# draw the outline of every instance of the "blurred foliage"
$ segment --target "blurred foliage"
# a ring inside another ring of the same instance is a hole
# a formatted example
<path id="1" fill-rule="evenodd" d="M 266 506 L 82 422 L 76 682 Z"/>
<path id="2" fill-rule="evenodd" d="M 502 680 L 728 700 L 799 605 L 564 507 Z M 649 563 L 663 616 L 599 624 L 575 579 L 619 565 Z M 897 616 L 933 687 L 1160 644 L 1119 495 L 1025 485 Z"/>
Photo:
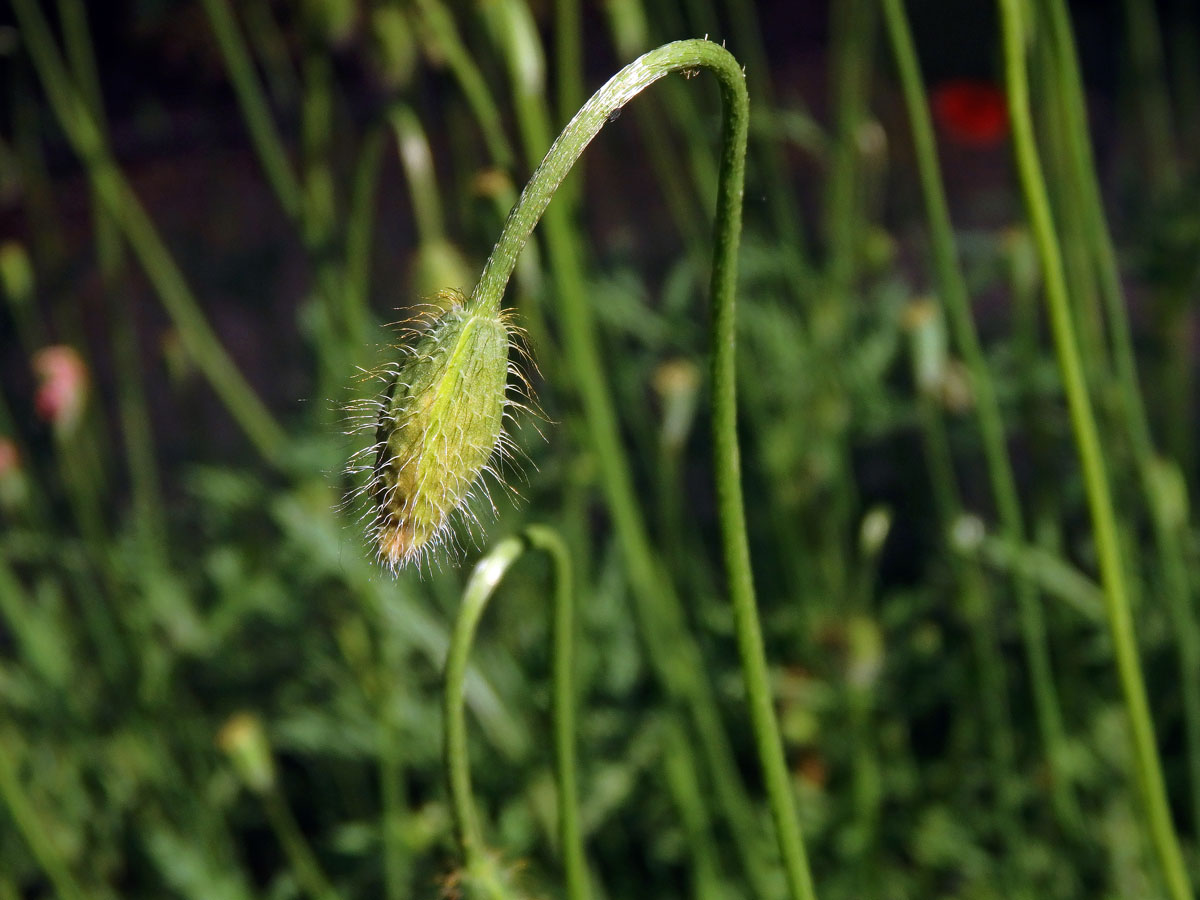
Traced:
<path id="1" fill-rule="evenodd" d="M 711 682 L 735 767 L 715 772 L 680 701 L 659 675 L 587 433 L 542 246 L 530 246 L 509 295 L 537 358 L 536 388 L 544 413 L 514 423 L 527 458 L 476 531 L 429 570 L 390 578 L 372 564 L 340 469 L 352 449 L 339 412 L 362 388 L 353 373 L 386 359 L 392 321 L 451 279 L 472 278 L 540 149 L 519 155 L 540 121 L 561 126 L 582 95 L 636 53 L 677 37 L 708 34 L 746 63 L 754 115 L 738 313 L 742 450 L 753 556 L 777 706 L 821 898 L 1162 897 L 1129 764 L 1128 730 L 1093 583 L 1095 551 L 1008 151 L 1002 142 L 941 147 L 966 275 L 1016 470 L 1029 539 L 1018 547 L 999 536 L 962 349 L 941 321 L 904 115 L 876 5 L 614 1 L 582 7 L 580 33 L 563 32 L 575 3 L 310 0 L 148 0 L 112 8 L 16 0 L 0 31 L 0 289 L 0 898 L 435 897 L 458 890 L 441 754 L 441 670 L 465 571 L 495 539 L 536 521 L 554 526 L 569 543 L 577 570 L 580 810 L 595 897 L 782 897 L 783 885 L 748 728 L 718 545 L 710 468 L 705 297 L 719 107 L 712 85 L 670 78 L 612 123 L 557 199 L 567 215 L 657 565 L 682 596 L 703 665 L 683 678 Z M 1129 292 L 1144 398 L 1161 448 L 1156 490 L 1186 557 L 1188 628 L 1196 625 L 1194 314 L 1200 241 L 1196 207 L 1196 79 L 1175 66 L 1200 37 L 1192 9 L 1131 1 L 1129 14 L 1161 39 L 1159 67 L 1131 66 L 1097 104 L 1099 155 Z M 474 785 L 487 841 L 529 897 L 561 895 L 550 744 L 549 566 L 533 557 L 516 565 L 483 623 L 467 684 Z M 1092 377 L 1138 590 L 1137 626 L 1172 804 L 1194 877 L 1199 869 L 1186 702 L 1146 501 L 1137 491 L 1121 402 L 1099 324 Z M 1012 572 L 1035 582 L 1067 739 L 1050 758 L 1034 709 Z M 55 416 L 32 364 L 39 349 L 72 347 L 84 367 L 78 418 Z M 746 783 L 754 816 L 740 837 L 719 798 L 717 778 Z M 1146 60 L 1113 23 L 1087 17 L 1122 60 Z M 1058 778 L 1077 799 L 1080 818 L 1065 817 L 1048 800 Z M 1050 133 L 1045 152 L 1068 172 L 1072 161 Z M 981 32 L 971 55 L 991 61 L 993 33 Z M 1072 199 L 1064 192 L 1056 209 L 1069 233 Z M 940 3 L 956 24 L 975 14 Z"/>

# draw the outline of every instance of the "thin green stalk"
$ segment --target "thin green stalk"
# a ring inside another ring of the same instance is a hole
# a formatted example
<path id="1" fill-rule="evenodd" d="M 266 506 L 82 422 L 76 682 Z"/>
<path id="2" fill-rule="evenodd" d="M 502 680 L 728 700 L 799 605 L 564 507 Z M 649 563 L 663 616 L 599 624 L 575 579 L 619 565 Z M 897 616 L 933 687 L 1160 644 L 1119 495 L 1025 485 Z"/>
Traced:
<path id="1" fill-rule="evenodd" d="M 858 132 L 866 117 L 875 18 L 873 5 L 865 0 L 845 0 L 831 7 L 832 56 L 830 76 L 835 87 L 836 134 L 826 190 L 825 229 L 829 249 L 820 294 L 811 317 L 814 342 L 837 383 L 843 382 L 844 343 L 858 269 L 865 218 L 862 197 L 863 166 Z M 836 448 L 836 468 L 828 480 L 832 495 L 822 527 L 830 535 L 827 595 L 832 597 L 847 596 L 851 579 L 846 549 L 851 545 L 852 521 L 857 518 L 859 506 L 847 434 L 841 425 L 830 435 Z"/>
<path id="2" fill-rule="evenodd" d="M 117 281 L 124 264 L 119 225 L 105 209 L 101 197 L 93 196 L 97 254 L 108 301 L 112 309 L 113 353 L 118 383 L 118 401 L 135 517 L 141 542 L 156 563 L 161 563 L 165 556 L 166 525 L 154 441 L 138 351 L 135 318 L 126 292 L 119 289 Z M 69 61 L 75 78 L 102 134 L 107 141 L 107 130 L 99 77 L 91 42 L 86 10 L 82 0 L 59 0 L 59 9 Z"/>
<path id="3" fill-rule="evenodd" d="M 583 29 L 580 0 L 555 0 L 555 60 L 556 64 L 555 81 L 557 87 L 556 100 L 557 121 L 565 124 L 584 100 L 583 74 L 584 70 Z"/>
<path id="4" fill-rule="evenodd" d="M 1124 0 L 1123 5 L 1132 66 L 1132 80 L 1136 93 L 1131 97 L 1142 127 L 1136 131 L 1145 143 L 1145 171 L 1151 191 L 1160 200 L 1179 188 L 1180 176 L 1175 150 L 1170 98 L 1166 82 L 1161 31 L 1154 3 L 1149 0 Z"/>
<path id="5" fill-rule="evenodd" d="M 689 109 L 665 102 L 658 108 L 640 105 L 633 112 L 647 150 L 656 182 L 681 234 L 689 248 L 696 248 L 697 259 L 700 251 L 707 253 L 707 240 L 703 232 L 705 215 L 702 199 L 692 187 L 678 163 L 681 150 L 671 145 L 662 126 L 662 119 L 670 111 L 679 120 Z M 647 49 L 645 24 L 635 11 L 614 3 L 608 5 L 607 21 L 612 42 L 622 59 L 638 55 Z M 631 27 L 628 19 L 633 19 L 637 27 Z"/>
<path id="6" fill-rule="evenodd" d="M 439 0 L 415 0 L 420 15 L 426 27 L 434 37 L 440 50 L 457 80 L 483 134 L 493 161 L 503 169 L 510 169 L 515 160 L 515 155 L 504 132 L 500 112 L 474 59 L 462 42 L 451 14 Z"/>
<path id="7" fill-rule="evenodd" d="M 405 670 L 407 649 L 392 623 L 375 608 L 379 636 L 379 651 L 375 666 L 361 673 L 360 678 L 377 705 L 379 726 L 378 771 L 381 806 L 380 824 L 383 859 L 385 897 L 389 900 L 401 900 L 413 894 L 411 852 L 404 839 L 403 827 L 410 814 L 404 793 L 404 751 L 399 711 L 399 695 L 405 686 L 401 673 Z"/>
<path id="8" fill-rule="evenodd" d="M 574 607 L 570 561 L 565 544 L 553 530 L 533 524 L 520 535 L 502 540 L 477 564 L 466 587 L 452 633 L 445 666 L 444 707 L 444 747 L 455 836 L 464 861 L 464 873 L 498 898 L 510 894 L 483 840 L 471 789 L 463 700 L 467 666 L 478 624 L 502 577 L 529 548 L 549 553 L 554 567 L 553 640 L 553 697 L 559 829 L 569 900 L 586 900 L 590 896 L 578 811 L 576 771 L 573 664 Z"/>
<path id="9" fill-rule="evenodd" d="M 1135 131 L 1144 144 L 1144 179 L 1151 200 L 1161 209 L 1177 195 L 1182 181 L 1176 147 L 1170 97 L 1166 77 L 1162 35 L 1156 8 L 1152 0 L 1124 0 L 1125 21 L 1132 67 L 1134 93 L 1127 100 L 1140 127 Z M 1164 348 L 1159 387 L 1166 409 L 1163 421 L 1165 445 L 1185 472 L 1195 471 L 1195 450 L 1191 426 L 1196 390 L 1192 353 L 1192 337 L 1195 331 L 1196 318 L 1190 298 L 1192 286 L 1160 285 L 1153 286 L 1153 303 Z"/>
<path id="10" fill-rule="evenodd" d="M 34 259 L 48 270 L 53 270 L 65 263 L 64 222 L 54 195 L 43 149 L 43 123 L 40 106 L 36 101 L 36 80 L 30 67 L 19 61 L 11 69 L 6 99 L 12 111 L 12 158 L 5 161 L 15 165 L 20 174 L 22 189 L 22 204 L 29 221 L 29 239 Z"/>
<path id="11" fill-rule="evenodd" d="M 43 825 L 32 800 L 27 793 L 17 768 L 18 762 L 18 739 L 6 729 L 0 736 L 0 795 L 17 829 L 25 840 L 35 860 L 63 900 L 83 900 L 86 896 L 52 837 L 52 832 Z"/>
<path id="12" fill-rule="evenodd" d="M 794 898 L 811 898 L 814 894 L 771 697 L 754 592 L 740 478 L 740 457 L 736 433 L 736 403 L 734 303 L 749 106 L 742 70 L 729 52 L 707 41 L 676 42 L 647 53 L 618 73 L 590 99 L 558 137 L 524 190 L 484 268 L 471 302 L 496 313 L 517 257 L 572 165 L 614 112 L 655 81 L 671 73 L 708 69 L 719 79 L 725 112 L 712 271 L 714 438 L 718 507 L 730 595 L 754 733 L 790 891 Z M 626 546 L 632 578 L 646 596 L 653 596 L 662 586 L 638 512 L 590 322 L 582 306 L 563 298 L 565 331 L 592 432 L 595 451 L 603 469 L 611 507 Z M 551 230 L 549 247 L 557 245 Z"/>
<path id="13" fill-rule="evenodd" d="M 353 315 L 343 271 L 339 267 L 337 240 L 339 211 L 330 156 L 333 130 L 333 81 L 332 62 L 324 46 L 308 46 L 303 59 L 302 146 L 303 198 L 298 223 L 305 247 L 313 265 L 313 279 L 324 316 L 324 325 L 314 332 L 318 356 L 318 392 L 320 396 L 332 397 L 341 386 L 348 363 L 349 343 L 347 339 L 353 326 Z M 321 413 L 329 426 L 333 414 L 332 409 L 326 408 Z"/>
<path id="14" fill-rule="evenodd" d="M 302 64 L 303 89 L 301 115 L 303 154 L 300 176 L 290 159 L 283 140 L 274 123 L 264 89 L 254 68 L 252 57 L 227 0 L 204 0 L 206 13 L 215 34 L 256 153 L 286 215 L 297 227 L 314 266 L 314 278 L 325 321 L 315 332 L 318 355 L 318 394 L 334 397 L 346 368 L 347 340 L 353 333 L 358 313 L 354 299 L 334 261 L 337 209 L 328 150 L 332 133 L 333 95 L 331 62 L 324 47 L 308 46 Z M 322 409 L 322 415 L 331 416 L 333 411 Z"/>
<path id="15" fill-rule="evenodd" d="M 969 373 L 990 485 L 1000 519 L 1002 537 L 1014 543 L 1025 543 L 1024 515 L 1008 450 L 1001 410 L 973 318 L 965 279 L 957 259 L 954 235 L 936 151 L 933 126 L 914 43 L 902 0 L 882 0 L 885 21 L 905 98 L 930 233 L 938 286 L 957 343 Z M 1066 743 L 1061 706 L 1055 684 L 1040 598 L 1031 580 L 1014 572 L 1013 585 L 1020 616 L 1022 636 L 1032 686 L 1036 717 L 1052 775 L 1052 799 L 1061 823 L 1074 831 L 1083 823 L 1071 780 L 1062 768 Z"/>
<path id="16" fill-rule="evenodd" d="M 1068 145 L 1067 119 L 1075 113 L 1066 108 L 1072 101 L 1056 72 L 1056 53 L 1051 41 L 1037 39 L 1030 48 L 1029 74 L 1033 91 L 1039 98 L 1034 126 L 1039 137 L 1039 146 L 1045 166 L 1051 206 L 1064 256 L 1064 272 L 1071 295 L 1075 325 L 1079 339 L 1081 354 L 1089 385 L 1103 398 L 1106 385 L 1110 383 L 1111 363 L 1105 332 L 1105 319 L 1099 306 L 1099 297 L 1087 245 L 1081 236 L 1083 215 L 1079 198 L 1079 182 L 1082 175 L 1074 165 Z M 1103 423 L 1107 409 L 1102 405 L 1099 411 Z"/>
<path id="17" fill-rule="evenodd" d="M 847 300 L 854 284 L 864 224 L 861 197 L 862 172 L 859 130 L 866 117 L 875 18 L 873 5 L 865 0 L 846 0 L 832 7 L 832 28 L 835 46 L 832 77 L 835 85 L 836 133 L 827 194 L 826 227 L 829 246 L 827 302 L 844 312 L 835 321 L 844 323 L 844 313 L 849 307 Z M 838 329 L 833 337 L 841 337 Z"/>
<path id="18" fill-rule="evenodd" d="M 257 55 L 273 100 L 280 106 L 287 106 L 300 94 L 299 79 L 289 54 L 287 38 L 275 17 L 270 0 L 253 0 L 238 4 L 245 21 L 246 31 L 254 35 L 252 49 Z"/>
<path id="19" fill-rule="evenodd" d="M 662 116 L 668 116 L 677 124 L 682 136 L 673 163 L 677 170 L 674 179 L 684 183 L 693 196 L 697 211 L 694 215 L 697 222 L 702 222 L 708 217 L 704 211 L 712 207 L 715 201 L 714 187 L 717 180 L 717 165 L 706 138 L 709 129 L 704 115 L 695 102 L 695 93 L 681 84 L 668 83 L 663 86 L 661 102 L 657 110 L 648 110 L 637 114 L 649 116 L 657 112 L 660 120 L 653 130 L 662 129 Z M 614 46 L 619 58 L 635 58 L 653 47 L 647 15 L 641 0 L 621 0 L 606 4 L 606 17 Z M 687 26 L 677 23 L 660 29 L 669 34 L 685 33 Z M 687 167 L 679 166 L 679 159 L 687 159 Z M 661 4 L 664 10 L 669 9 L 670 4 Z M 671 187 L 664 185 L 665 190 L 670 191 Z"/>
<path id="20" fill-rule="evenodd" d="M 204 7 L 229 71 L 251 138 L 269 180 L 288 216 L 296 219 L 302 214 L 303 196 L 301 185 L 285 149 L 283 141 L 274 126 L 274 121 L 265 94 L 261 89 L 248 48 L 239 30 L 232 10 L 226 0 L 203 0 Z"/>
<path id="21" fill-rule="evenodd" d="M 398 106 L 391 111 L 388 118 L 395 135 L 413 207 L 413 218 L 417 228 L 419 242 L 424 245 L 443 240 L 445 236 L 441 203 L 437 190 L 437 181 L 431 152 L 426 136 L 416 115 L 407 106 Z"/>
<path id="22" fill-rule="evenodd" d="M 300 888 L 314 900 L 338 900 L 339 894 L 322 870 L 313 852 L 298 825 L 281 790 L 274 786 L 262 796 L 264 808 L 271 826 L 282 846 L 294 871 Z"/>
<path id="23" fill-rule="evenodd" d="M 1134 631 L 1118 531 L 1101 444 L 1077 346 L 1061 257 L 1032 129 L 1020 0 L 999 0 L 1009 104 L 1017 163 L 1032 230 L 1044 271 L 1047 304 L 1091 514 L 1116 664 L 1131 726 L 1136 774 L 1148 820 L 1147 825 L 1169 895 L 1176 900 L 1191 900 L 1193 893 L 1169 809 Z"/>
<path id="24" fill-rule="evenodd" d="M 355 172 L 345 242 L 345 287 L 348 336 L 352 347 L 356 347 L 366 339 L 369 317 L 369 301 L 371 277 L 372 241 L 379 181 L 386 143 L 384 127 L 376 126 L 366 133 Z"/>
<path id="25" fill-rule="evenodd" d="M 1152 524 L 1158 560 L 1179 661 L 1189 770 L 1192 826 L 1200 826 L 1200 625 L 1192 608 L 1193 591 L 1189 582 L 1186 544 L 1189 539 L 1186 521 L 1176 522 L 1163 500 L 1160 478 L 1163 467 L 1155 447 L 1141 391 L 1123 287 L 1116 254 L 1108 227 L 1090 143 L 1080 71 L 1068 11 L 1064 0 L 1044 0 L 1049 25 L 1048 34 L 1055 47 L 1058 82 L 1066 96 L 1064 124 L 1072 171 L 1077 178 L 1084 223 L 1084 238 L 1097 267 L 1104 309 L 1113 346 L 1113 360 L 1122 413 L 1121 420 L 1127 432 Z"/>
<path id="26" fill-rule="evenodd" d="M 692 854 L 693 894 L 698 900 L 719 900 L 722 896 L 719 866 L 720 854 L 711 834 L 711 823 L 703 797 L 694 792 L 693 786 L 699 782 L 691 747 L 686 734 L 678 723 L 668 720 L 664 736 L 663 765 L 668 786 L 675 799 L 681 825 L 687 836 L 687 842 Z"/>
<path id="27" fill-rule="evenodd" d="M 22 35 L 55 112 L 77 154 L 83 159 L 92 183 L 111 214 L 118 223 L 177 329 L 183 344 L 236 420 L 265 459 L 279 465 L 286 442 L 285 434 L 234 365 L 204 317 L 183 276 L 137 198 L 115 164 L 96 124 L 69 78 L 38 5 L 32 0 L 12 0 Z"/>
<path id="28" fill-rule="evenodd" d="M 992 774 L 1000 807 L 997 817 L 1010 852 L 1018 845 L 1012 788 L 1017 782 L 1011 711 L 1003 654 L 1000 647 L 994 607 L 985 578 L 978 564 L 951 557 L 951 567 L 961 594 L 961 612 L 969 629 L 979 673 L 979 707 L 985 730 L 984 749 L 991 756 L 995 770 Z M 944 418 L 933 397 L 922 389 L 918 398 L 918 411 L 934 503 L 943 533 L 949 536 L 954 523 L 963 515 L 963 507 Z M 916 363 L 917 350 L 912 354 Z"/>
<path id="29" fill-rule="evenodd" d="M 1175 101 L 1173 118 L 1178 124 L 1178 147 L 1185 158 L 1192 156 L 1191 171 L 1195 171 L 1195 153 L 1200 147 L 1200 122 L 1193 112 L 1200 107 L 1200 74 L 1193 62 L 1200 57 L 1200 18 L 1193 0 L 1175 0 L 1170 9 L 1171 22 L 1167 29 L 1168 55 L 1171 65 L 1171 82 Z"/>

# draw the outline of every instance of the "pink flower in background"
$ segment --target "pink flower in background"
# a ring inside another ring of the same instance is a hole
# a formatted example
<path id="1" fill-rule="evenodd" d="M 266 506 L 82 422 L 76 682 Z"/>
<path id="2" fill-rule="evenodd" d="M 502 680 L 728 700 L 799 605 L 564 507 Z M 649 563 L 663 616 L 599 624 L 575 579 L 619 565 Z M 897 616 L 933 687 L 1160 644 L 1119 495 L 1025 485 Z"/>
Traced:
<path id="1" fill-rule="evenodd" d="M 82 414 L 86 398 L 88 383 L 87 369 L 81 357 L 73 348 L 63 345 L 56 345 L 43 348 L 35 353 L 31 364 L 40 383 L 35 396 L 35 410 L 39 417 L 59 430 L 68 431 L 74 428 Z"/>
<path id="2" fill-rule="evenodd" d="M 980 148 L 987 148 L 998 144 L 1007 136 L 1009 123 L 1006 96 L 1001 89 L 989 81 L 965 79 L 953 79 L 939 85 L 932 90 L 932 106 L 935 119 L 946 135 L 959 144 Z"/>

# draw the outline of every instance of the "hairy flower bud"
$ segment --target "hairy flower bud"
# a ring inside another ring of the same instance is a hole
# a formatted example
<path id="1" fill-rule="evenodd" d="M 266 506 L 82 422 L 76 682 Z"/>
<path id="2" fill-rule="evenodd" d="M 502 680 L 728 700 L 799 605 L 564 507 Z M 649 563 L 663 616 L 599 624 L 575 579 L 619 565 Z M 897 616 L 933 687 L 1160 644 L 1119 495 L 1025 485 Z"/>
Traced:
<path id="1" fill-rule="evenodd" d="M 375 428 L 375 443 L 358 454 L 358 470 L 371 473 L 360 493 L 370 502 L 368 531 L 379 561 L 394 570 L 421 559 L 450 538 L 454 514 L 475 518 L 468 506 L 475 491 L 488 495 L 482 476 L 486 471 L 499 478 L 491 463 L 493 456 L 506 456 L 508 443 L 502 427 L 506 408 L 514 402 L 507 397 L 508 373 L 521 374 L 508 362 L 513 330 L 502 314 L 491 314 L 466 304 L 460 294 L 444 292 L 433 299 L 432 312 L 409 328 L 401 362 L 373 373 L 384 379 L 385 389 L 362 410 L 372 420 L 361 424 Z"/>

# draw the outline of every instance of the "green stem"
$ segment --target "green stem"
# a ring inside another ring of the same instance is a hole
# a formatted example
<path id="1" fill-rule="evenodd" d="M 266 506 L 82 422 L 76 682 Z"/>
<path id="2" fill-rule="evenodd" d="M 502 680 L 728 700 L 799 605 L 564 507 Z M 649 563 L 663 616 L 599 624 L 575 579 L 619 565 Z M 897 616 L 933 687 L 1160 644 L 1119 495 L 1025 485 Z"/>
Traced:
<path id="1" fill-rule="evenodd" d="M 173 322 L 187 350 L 256 448 L 268 460 L 279 464 L 286 441 L 285 434 L 234 365 L 210 327 L 182 275 L 141 204 L 113 160 L 99 128 L 72 83 L 57 52 L 42 12 L 33 0 L 12 0 L 22 35 L 55 112 L 77 154 L 81 157 L 99 197 L 120 226 Z"/>
<path id="2" fill-rule="evenodd" d="M 532 524 L 521 535 L 500 541 L 476 566 L 467 585 L 450 640 L 445 669 L 444 706 L 445 756 L 455 833 L 467 875 L 503 895 L 493 859 L 487 854 L 473 802 L 463 705 L 467 665 L 478 624 L 499 583 L 514 563 L 529 549 L 541 550 L 550 555 L 554 567 L 553 642 L 553 707 L 559 827 L 569 900 L 586 900 L 590 896 L 578 810 L 575 741 L 575 689 L 573 677 L 574 609 L 571 568 L 566 545 L 552 529 Z"/>
<path id="3" fill-rule="evenodd" d="M 1011 459 L 1008 452 L 1001 410 L 973 318 L 965 279 L 958 263 L 953 230 L 938 161 L 932 121 L 912 36 L 902 0 L 882 0 L 886 25 L 904 93 L 931 238 L 937 282 L 957 344 L 968 368 L 990 485 L 1000 519 L 1003 538 L 1015 544 L 1025 543 L 1024 518 Z M 1041 603 L 1032 580 L 1014 571 L 1013 584 L 1019 610 L 1023 642 L 1032 685 L 1036 717 L 1052 775 L 1054 806 L 1062 824 L 1074 830 L 1081 824 L 1081 816 L 1069 776 L 1062 769 L 1066 742 L 1060 701 L 1055 687 Z"/>
<path id="4" fill-rule="evenodd" d="M 107 299 L 112 311 L 113 353 L 117 376 L 118 402 L 135 518 L 140 540 L 157 567 L 165 558 L 167 532 L 154 441 L 138 349 L 135 315 L 126 290 L 121 290 L 117 282 L 125 261 L 118 223 L 107 211 L 93 188 L 94 220 L 97 254 Z M 58 0 L 68 59 L 75 78 L 102 134 L 107 140 L 107 128 L 98 72 L 89 32 L 86 9 L 82 0 Z"/>
<path id="5" fill-rule="evenodd" d="M 366 339 L 369 316 L 369 300 L 371 277 L 372 241 L 380 175 L 386 142 L 384 128 L 376 125 L 365 136 L 355 173 L 345 243 L 345 282 L 346 322 L 352 347 L 356 347 Z"/>
<path id="6" fill-rule="evenodd" d="M 285 213 L 299 229 L 305 248 L 314 264 L 314 279 L 325 319 L 324 327 L 315 330 L 318 359 L 318 394 L 333 397 L 346 366 L 346 340 L 355 326 L 354 298 L 332 259 L 336 212 L 332 173 L 329 160 L 333 107 L 331 62 L 323 50 L 308 46 L 302 65 L 303 90 L 301 116 L 303 155 L 301 176 L 290 159 L 267 102 L 266 93 L 254 69 L 252 57 L 227 0 L 204 0 L 206 12 L 215 34 L 256 153 Z"/>
<path id="7" fill-rule="evenodd" d="M 1000 646 L 994 605 L 980 567 L 973 561 L 966 565 L 956 556 L 951 564 L 961 597 L 961 613 L 969 628 L 979 673 L 978 703 L 985 729 L 984 750 L 991 755 L 998 800 L 998 820 L 1004 831 L 1004 840 L 1010 850 L 1019 844 L 1015 829 L 1013 794 L 1009 786 L 1016 783 L 1015 751 L 1012 739 L 1013 730 L 1003 653 Z M 944 534 L 949 535 L 963 508 L 944 419 L 932 396 L 919 388 L 918 413 L 934 502 Z M 911 351 L 915 361 L 917 350 Z"/>
<path id="8" fill-rule="evenodd" d="M 35 860 L 45 873 L 54 889 L 63 900 L 82 900 L 86 896 L 55 842 L 52 831 L 43 824 L 32 800 L 27 793 L 18 769 L 18 738 L 6 730 L 0 736 L 0 795 L 17 829 L 25 839 Z"/>
<path id="9" fill-rule="evenodd" d="M 1123 5 L 1132 66 L 1132 80 L 1135 92 L 1129 99 L 1134 102 L 1142 127 L 1137 131 L 1145 146 L 1145 171 L 1152 195 L 1161 200 L 1178 188 L 1180 177 L 1174 145 L 1170 98 L 1166 82 L 1161 32 L 1153 0 L 1124 0 Z"/>
<path id="10" fill-rule="evenodd" d="M 494 163 L 505 170 L 512 166 L 515 156 L 503 129 L 500 112 L 474 59 L 461 40 L 451 14 L 439 0 L 415 0 L 418 11 L 426 27 L 434 37 L 438 47 L 459 83 L 464 95 L 482 131 Z"/>
<path id="11" fill-rule="evenodd" d="M 677 721 L 668 719 L 665 725 L 663 757 L 664 772 L 669 789 L 673 796 L 692 857 L 693 881 L 693 896 L 698 900 L 718 900 L 722 896 L 719 866 L 720 854 L 712 834 L 712 825 L 703 794 L 696 793 L 694 786 L 700 783 L 693 756 L 693 749 L 684 730 Z"/>
<path id="12" fill-rule="evenodd" d="M 1180 682 L 1185 714 L 1193 827 L 1200 827 L 1200 631 L 1192 605 L 1185 546 L 1188 532 L 1186 522 L 1174 523 L 1162 500 L 1158 475 L 1162 469 L 1150 429 L 1145 403 L 1142 398 L 1126 303 L 1116 253 L 1105 217 L 1103 202 L 1089 141 L 1085 99 L 1068 11 L 1064 0 L 1042 0 L 1048 4 L 1049 37 L 1054 44 L 1058 83 L 1066 95 L 1064 129 L 1073 174 L 1077 177 L 1086 243 L 1096 264 L 1108 327 L 1113 343 L 1113 361 L 1122 412 L 1143 493 L 1147 501 L 1174 636 L 1181 673 Z"/>
<path id="13" fill-rule="evenodd" d="M 424 245 L 443 240 L 445 236 L 441 203 L 437 191 L 437 181 L 431 152 L 426 136 L 415 114 L 406 106 L 399 106 L 391 111 L 388 118 L 394 132 L 413 207 L 413 218 L 416 224 L 419 242 Z"/>
<path id="14" fill-rule="evenodd" d="M 289 217 L 297 218 L 301 215 L 303 202 L 301 186 L 274 122 L 265 94 L 261 89 L 247 45 L 240 32 L 227 0 L 202 0 L 226 64 L 240 104 L 245 122 L 268 179 Z"/>
<path id="15" fill-rule="evenodd" d="M 709 68 L 719 79 L 725 110 L 712 275 L 714 434 L 717 495 L 729 589 L 755 739 L 791 893 L 794 898 L 812 898 L 814 894 L 771 697 L 753 586 L 745 524 L 736 429 L 734 302 L 749 105 L 741 68 L 727 50 L 704 40 L 674 42 L 644 55 L 619 72 L 589 100 L 560 134 L 525 188 L 483 270 L 471 301 L 489 314 L 496 313 L 519 254 L 568 171 L 609 118 L 644 89 L 667 74 Z M 589 334 L 581 344 L 591 348 L 577 368 L 593 428 L 596 454 L 606 468 L 612 502 L 614 517 L 632 519 L 624 528 L 642 529 L 619 447 L 614 414 L 603 381 L 602 370 Z M 656 587 L 661 582 L 651 557 L 634 562 Z M 570 327 L 590 330 L 590 323 L 576 321 Z M 647 541 L 634 549 L 649 556 Z"/>
<path id="16" fill-rule="evenodd" d="M 294 870 L 300 887 L 314 900 L 338 900 L 339 895 L 320 867 L 312 850 L 299 827 L 281 791 L 273 786 L 263 797 L 264 808 L 271 826 L 280 842 Z"/>
<path id="17" fill-rule="evenodd" d="M 1031 226 L 1045 275 L 1046 299 L 1091 514 L 1116 664 L 1131 728 L 1137 778 L 1148 819 L 1148 828 L 1169 894 L 1175 900 L 1191 900 L 1193 893 L 1170 813 L 1134 632 L 1116 520 L 1101 445 L 1078 351 L 1062 263 L 1032 129 L 1020 0 L 1000 0 L 1008 94 L 1016 157 Z"/>
<path id="18" fill-rule="evenodd" d="M 560 122 L 565 122 L 581 104 L 584 98 L 583 72 L 584 64 L 583 41 L 583 29 L 580 0 L 555 0 L 555 39 L 556 57 L 557 112 Z"/>

